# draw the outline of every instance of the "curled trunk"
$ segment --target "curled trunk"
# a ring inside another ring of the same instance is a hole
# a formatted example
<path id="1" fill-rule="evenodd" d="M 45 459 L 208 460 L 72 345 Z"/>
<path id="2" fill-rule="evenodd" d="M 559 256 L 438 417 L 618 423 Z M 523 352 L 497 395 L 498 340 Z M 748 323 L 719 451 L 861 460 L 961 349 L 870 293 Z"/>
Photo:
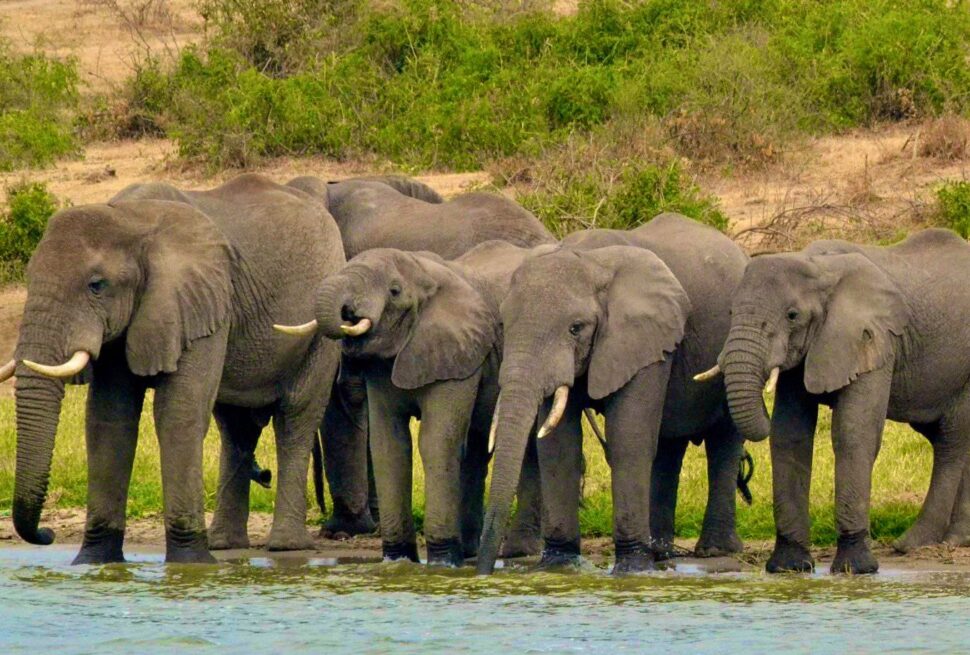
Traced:
<path id="1" fill-rule="evenodd" d="M 50 529 L 39 529 L 39 523 L 42 509 L 46 500 L 54 444 L 64 392 L 64 381 L 46 377 L 30 371 L 21 365 L 16 384 L 16 413 L 17 435 L 15 485 L 13 501 L 13 520 L 16 531 L 27 543 L 47 545 L 53 542 L 54 536 Z"/>
<path id="2" fill-rule="evenodd" d="M 505 535 L 513 501 L 517 489 L 525 452 L 531 430 L 534 424 L 541 396 L 538 391 L 517 384 L 508 386 L 502 389 L 500 406 L 495 418 L 496 440 L 493 469 L 488 508 L 486 513 L 477 563 L 477 573 L 488 574 L 494 570 L 499 548 Z"/>
<path id="3" fill-rule="evenodd" d="M 767 376 L 767 345 L 762 332 L 748 327 L 734 327 L 731 331 L 725 345 L 723 359 L 723 367 L 728 403 L 733 421 L 744 438 L 753 441 L 760 441 L 768 436 L 770 429 L 770 422 L 764 402 L 763 392 Z"/>

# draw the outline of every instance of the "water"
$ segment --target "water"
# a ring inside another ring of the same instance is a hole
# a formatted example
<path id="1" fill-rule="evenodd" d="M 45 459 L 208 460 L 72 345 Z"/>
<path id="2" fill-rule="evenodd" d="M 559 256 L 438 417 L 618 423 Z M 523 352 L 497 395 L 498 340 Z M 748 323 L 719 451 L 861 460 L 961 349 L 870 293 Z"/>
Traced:
<path id="1" fill-rule="evenodd" d="M 269 653 L 541 653 L 712 653 L 741 652 L 831 653 L 956 652 L 965 650 L 970 636 L 970 574 L 893 572 L 860 579 L 825 575 L 780 577 L 754 573 L 704 574 L 694 566 L 642 577 L 615 579 L 592 567 L 582 573 L 534 573 L 514 566 L 486 579 L 474 576 L 472 570 L 440 571 L 409 564 L 340 564 L 328 559 L 290 560 L 253 559 L 205 567 L 163 565 L 160 555 L 135 555 L 129 565 L 70 567 L 75 549 L 55 546 L 47 548 L 0 548 L 0 653 L 199 653 L 222 652 Z"/>

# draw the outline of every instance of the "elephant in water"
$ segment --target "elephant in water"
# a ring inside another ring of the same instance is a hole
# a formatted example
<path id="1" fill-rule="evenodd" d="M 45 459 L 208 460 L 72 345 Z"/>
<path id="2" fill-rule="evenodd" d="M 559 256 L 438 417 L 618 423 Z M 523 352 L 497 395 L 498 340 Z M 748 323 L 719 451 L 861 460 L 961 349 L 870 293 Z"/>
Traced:
<path id="1" fill-rule="evenodd" d="M 458 257 L 479 244 L 491 240 L 500 240 L 524 247 L 555 242 L 554 236 L 529 212 L 500 194 L 477 192 L 468 193 L 446 201 L 433 189 L 414 179 L 398 176 L 383 176 L 329 182 L 313 177 L 298 177 L 286 183 L 312 195 L 326 204 L 339 226 L 348 260 L 374 247 L 434 253 L 446 259 Z M 375 527 L 368 504 L 367 468 L 367 408 L 363 377 L 356 361 L 344 358 L 331 403 L 326 412 L 322 435 L 325 465 L 333 502 L 333 512 L 321 531 L 325 535 L 344 534 L 351 535 L 372 532 Z M 506 554 L 530 552 L 536 539 L 521 535 L 507 540 Z M 370 500 L 375 516 L 378 511 L 371 496 Z M 318 490 L 318 500 L 323 510 L 322 493 Z"/>
<path id="2" fill-rule="evenodd" d="M 74 563 L 123 562 L 126 502 L 145 389 L 154 388 L 154 416 L 161 454 L 167 562 L 213 562 L 209 547 L 247 546 L 246 524 L 253 449 L 263 426 L 272 417 L 276 431 L 279 479 L 269 549 L 300 549 L 312 544 L 305 526 L 307 464 L 313 435 L 320 424 L 339 358 L 338 345 L 323 337 L 287 338 L 271 329 L 274 320 L 294 321 L 312 300 L 317 281 L 342 266 L 344 258 L 338 229 L 323 205 L 304 193 L 256 175 L 242 175 L 211 191 L 185 193 L 164 184 L 134 185 L 105 204 L 69 208 L 53 216 L 27 270 L 28 297 L 16 352 L 17 465 L 13 506 L 14 528 L 29 543 L 50 544 L 54 533 L 37 527 L 46 495 L 56 430 L 65 381 L 90 381 L 85 425 L 89 468 L 87 521 L 83 543 Z M 202 443 L 213 412 L 222 434 L 222 457 L 216 516 L 207 537 L 203 508 Z"/>
<path id="3" fill-rule="evenodd" d="M 902 551 L 943 540 L 964 543 L 970 535 L 970 484 L 960 484 L 970 445 L 970 352 L 967 348 L 970 293 L 962 277 L 970 267 L 970 245 L 950 231 L 931 228 L 890 247 L 862 246 L 840 241 L 818 241 L 801 252 L 757 257 L 750 263 L 733 298 L 731 331 L 719 360 L 724 376 L 731 412 L 742 435 L 756 441 L 771 435 L 776 543 L 767 571 L 811 571 L 815 565 L 810 553 L 809 490 L 818 405 L 832 406 L 832 438 L 835 455 L 835 505 L 838 541 L 832 572 L 873 573 L 879 567 L 867 544 L 872 467 L 880 446 L 885 418 L 908 423 L 930 440 L 935 454 L 930 488 L 917 521 L 895 546 Z M 762 394 L 766 379 L 778 385 L 773 413 L 769 422 Z"/>
<path id="4" fill-rule="evenodd" d="M 411 497 L 412 448 L 409 424 L 413 417 L 421 420 L 419 447 L 424 467 L 426 504 L 424 528 L 430 564 L 460 565 L 477 551 L 481 529 L 483 497 L 488 458 L 488 435 L 498 390 L 497 381 L 500 360 L 499 307 L 514 271 L 530 251 L 494 240 L 481 245 L 451 262 L 429 253 L 413 253 L 392 249 L 370 249 L 351 259 L 341 271 L 324 279 L 316 299 L 316 320 L 307 325 L 284 327 L 287 332 L 320 333 L 341 341 L 345 358 L 357 361 L 365 379 L 369 409 L 370 443 L 378 492 L 384 558 L 418 560 Z M 537 491 L 537 483 L 520 489 L 520 506 L 534 510 L 536 499 L 528 497 L 529 489 Z M 518 521 L 538 525 L 538 516 L 518 512 Z"/>
<path id="5" fill-rule="evenodd" d="M 728 332 L 730 293 L 742 276 L 748 257 L 725 235 L 680 215 L 663 214 L 633 231 L 595 230 L 568 235 L 561 248 L 528 258 L 516 272 L 501 308 L 504 337 L 498 408 L 495 419 L 496 449 L 490 498 L 477 565 L 479 573 L 491 573 L 508 517 L 530 430 L 537 419 L 542 422 L 538 451 L 544 509 L 544 566 L 576 562 L 580 553 L 579 501 L 583 465 L 580 411 L 588 406 L 605 414 L 607 459 L 611 467 L 617 573 L 652 569 L 657 558 L 667 557 L 672 543 L 678 479 L 687 442 L 707 440 L 709 498 L 697 555 L 715 555 L 740 551 L 742 545 L 735 531 L 735 492 L 742 442 L 728 415 L 724 387 L 719 380 L 702 387 L 691 380 L 692 373 L 712 366 Z"/>

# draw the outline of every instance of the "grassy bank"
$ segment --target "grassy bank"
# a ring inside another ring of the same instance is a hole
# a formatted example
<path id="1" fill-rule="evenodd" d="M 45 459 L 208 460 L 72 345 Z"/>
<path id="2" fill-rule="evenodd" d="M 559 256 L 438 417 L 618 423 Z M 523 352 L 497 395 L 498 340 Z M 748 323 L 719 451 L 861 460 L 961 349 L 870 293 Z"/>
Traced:
<path id="1" fill-rule="evenodd" d="M 873 487 L 872 532 L 877 539 L 888 539 L 900 535 L 915 517 L 929 481 L 931 453 L 928 443 L 906 426 L 890 423 L 887 427 L 883 447 L 876 465 Z M 84 507 L 86 496 L 86 471 L 83 426 L 85 389 L 70 388 L 63 408 L 50 485 L 50 505 L 57 507 Z M 828 414 L 826 409 L 819 423 L 811 500 L 814 541 L 819 544 L 834 543 L 833 492 L 834 477 Z M 594 437 L 587 435 L 585 446 L 587 469 L 581 518 L 584 535 L 609 535 L 612 521 L 609 473 L 602 451 Z M 142 422 L 129 501 L 129 515 L 142 516 L 160 512 L 162 497 L 157 443 L 147 411 Z M 738 527 L 744 539 L 770 539 L 774 536 L 770 497 L 771 475 L 767 442 L 748 445 L 756 461 L 756 472 L 751 484 L 755 500 L 751 507 L 739 503 Z M 694 537 L 699 533 L 706 499 L 706 467 L 702 448 L 689 447 L 682 477 L 677 523 L 679 536 Z M 15 452 L 14 406 L 12 398 L 1 398 L 0 403 L 0 512 L 9 512 L 13 489 Z M 205 441 L 205 471 L 206 507 L 213 508 L 218 472 L 218 437 L 213 427 Z M 254 486 L 251 495 L 252 508 L 258 511 L 272 511 L 273 492 Z M 275 470 L 272 434 L 267 431 L 258 447 L 259 462 Z M 416 451 L 415 480 L 415 512 L 420 521 L 423 504 L 423 477 Z"/>

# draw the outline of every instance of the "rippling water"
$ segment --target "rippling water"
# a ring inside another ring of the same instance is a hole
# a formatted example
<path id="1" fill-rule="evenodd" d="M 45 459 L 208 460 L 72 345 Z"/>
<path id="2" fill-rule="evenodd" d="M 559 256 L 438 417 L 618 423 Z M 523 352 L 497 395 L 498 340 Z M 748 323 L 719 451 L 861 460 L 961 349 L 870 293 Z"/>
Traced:
<path id="1" fill-rule="evenodd" d="M 950 573 L 884 573 L 873 577 L 775 576 L 747 573 L 704 574 L 690 568 L 640 577 L 615 579 L 592 567 L 581 573 L 534 573 L 515 567 L 481 579 L 471 569 L 441 571 L 410 564 L 339 564 L 321 559 L 282 561 L 255 559 L 214 566 L 163 565 L 160 556 L 135 556 L 129 565 L 70 567 L 73 549 L 55 548 L 0 548 L 0 653 L 113 653 L 122 652 L 183 653 L 234 652 L 257 653 L 499 653 L 708 653 L 745 652 L 828 653 L 961 652 L 970 644 L 970 575 Z"/>

